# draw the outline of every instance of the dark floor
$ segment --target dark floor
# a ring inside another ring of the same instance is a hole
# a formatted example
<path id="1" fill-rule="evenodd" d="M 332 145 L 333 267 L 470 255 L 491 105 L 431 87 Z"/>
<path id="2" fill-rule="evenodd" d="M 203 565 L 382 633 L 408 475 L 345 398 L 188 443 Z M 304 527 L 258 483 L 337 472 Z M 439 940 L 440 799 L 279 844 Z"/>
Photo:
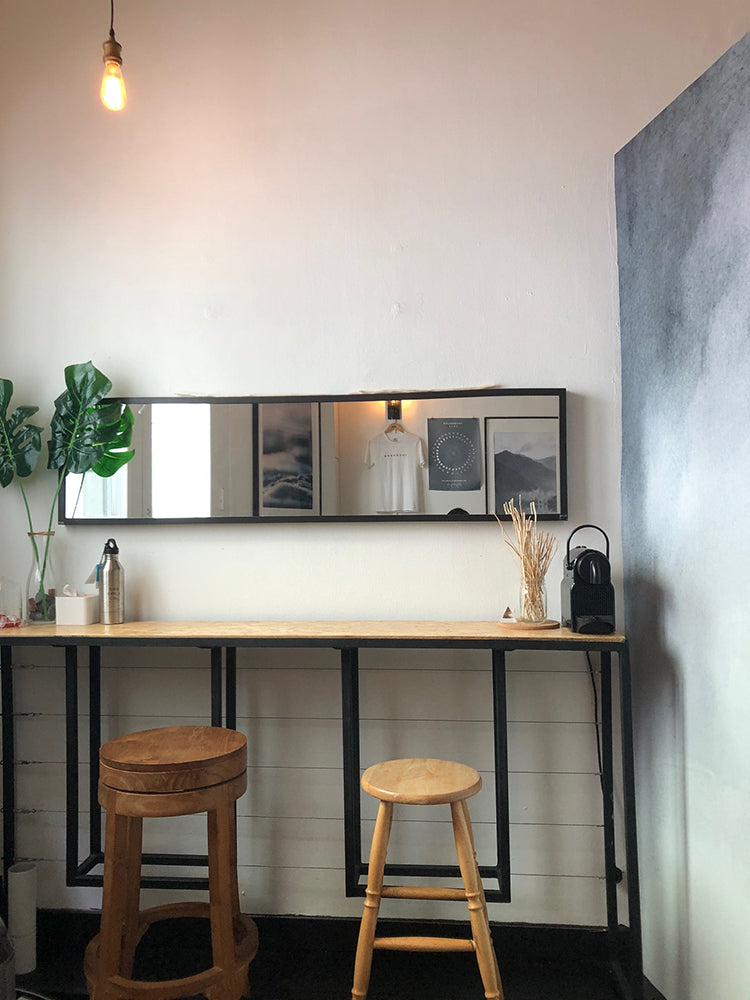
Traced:
<path id="1" fill-rule="evenodd" d="M 358 921 L 320 918 L 257 917 L 261 947 L 250 967 L 251 1000 L 349 1000 Z M 492 928 L 506 1000 L 614 1000 L 619 996 L 605 958 L 603 936 L 574 930 L 515 928 L 504 925 Z M 379 951 L 375 954 L 368 1000 L 428 999 L 446 1000 L 483 1000 L 484 993 L 473 954 L 424 954 Z M 38 968 L 33 974 L 18 977 L 18 988 L 59 1000 L 86 995 L 82 969 L 85 944 L 98 930 L 98 914 L 40 911 L 37 935 Z M 206 921 L 181 920 L 177 932 L 173 920 L 153 925 L 139 946 L 134 976 L 145 979 L 167 979 L 197 972 L 211 965 Z M 401 922 L 380 921 L 380 934 L 390 924 L 392 932 L 425 932 L 425 924 L 415 928 Z M 466 931 L 443 923 L 444 932 L 457 936 Z M 646 1000 L 657 1000 L 659 994 L 646 989 Z"/>

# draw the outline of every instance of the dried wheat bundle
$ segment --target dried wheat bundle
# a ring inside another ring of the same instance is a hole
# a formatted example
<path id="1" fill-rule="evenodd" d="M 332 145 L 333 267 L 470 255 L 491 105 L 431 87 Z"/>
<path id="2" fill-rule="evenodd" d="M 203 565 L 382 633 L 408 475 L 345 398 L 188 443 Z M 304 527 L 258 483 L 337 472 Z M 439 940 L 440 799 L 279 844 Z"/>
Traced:
<path id="1" fill-rule="evenodd" d="M 544 616 L 543 582 L 557 548 L 557 540 L 551 533 L 538 530 L 535 502 L 530 503 L 530 515 L 526 516 L 517 508 L 512 498 L 503 504 L 503 512 L 511 518 L 514 528 L 515 540 L 507 537 L 502 522 L 497 518 L 505 542 L 518 558 L 522 577 L 525 607 L 521 608 L 521 617 L 533 620 L 542 620 Z"/>

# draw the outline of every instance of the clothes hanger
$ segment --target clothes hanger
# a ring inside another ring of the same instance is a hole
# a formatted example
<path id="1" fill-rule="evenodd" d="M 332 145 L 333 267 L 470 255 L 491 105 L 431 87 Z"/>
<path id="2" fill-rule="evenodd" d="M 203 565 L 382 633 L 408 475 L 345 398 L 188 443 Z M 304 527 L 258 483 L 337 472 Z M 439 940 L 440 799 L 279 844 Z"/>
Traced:
<path id="1" fill-rule="evenodd" d="M 386 428 L 384 432 L 386 435 L 393 431 L 397 431 L 402 433 L 406 433 L 404 428 L 399 421 L 392 421 Z"/>

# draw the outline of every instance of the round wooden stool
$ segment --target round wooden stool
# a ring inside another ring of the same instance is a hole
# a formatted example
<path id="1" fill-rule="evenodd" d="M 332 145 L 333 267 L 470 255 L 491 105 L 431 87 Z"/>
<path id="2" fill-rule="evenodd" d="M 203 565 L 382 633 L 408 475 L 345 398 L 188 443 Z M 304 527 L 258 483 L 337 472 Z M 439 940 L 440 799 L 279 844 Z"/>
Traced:
<path id="1" fill-rule="evenodd" d="M 87 986 L 92 1000 L 171 1000 L 202 993 L 212 1000 L 237 1000 L 248 991 L 247 967 L 257 951 L 258 939 L 255 923 L 240 912 L 237 878 L 237 854 L 234 804 L 246 789 L 246 737 L 232 730 L 203 726 L 175 726 L 144 731 L 112 739 L 100 748 L 99 802 L 106 811 L 102 913 L 100 933 L 88 944 L 84 963 Z M 183 902 L 139 911 L 143 818 L 194 814 L 207 812 L 209 888 L 209 903 Z M 165 919 L 186 916 L 210 919 L 213 966 L 203 972 L 184 978 L 158 982 L 131 979 L 137 944 L 151 923 Z"/>
<path id="2" fill-rule="evenodd" d="M 459 763 L 435 759 L 401 759 L 373 765 L 364 772 L 361 783 L 364 790 L 380 801 L 369 859 L 367 889 L 356 954 L 352 1000 L 365 1000 L 369 985 L 373 949 L 440 952 L 475 951 L 486 999 L 502 1000 L 503 993 L 496 957 L 492 943 L 485 898 L 476 859 L 470 818 L 466 800 L 481 789 L 481 776 L 473 768 Z M 386 855 L 395 803 L 414 805 L 450 804 L 455 844 L 464 889 L 417 886 L 383 885 Z M 439 937 L 375 937 L 380 901 L 384 897 L 407 899 L 463 900 L 468 904 L 472 935 L 470 939 Z"/>

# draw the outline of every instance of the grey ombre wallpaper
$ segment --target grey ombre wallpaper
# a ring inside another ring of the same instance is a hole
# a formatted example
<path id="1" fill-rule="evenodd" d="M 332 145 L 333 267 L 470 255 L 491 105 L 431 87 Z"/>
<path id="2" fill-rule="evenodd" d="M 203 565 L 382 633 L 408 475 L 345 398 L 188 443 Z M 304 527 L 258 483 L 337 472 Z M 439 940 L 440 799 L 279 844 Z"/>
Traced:
<path id="1" fill-rule="evenodd" d="M 750 262 L 750 36 L 744 37 L 621 151 L 615 160 L 622 348 L 623 436 L 622 482 L 626 628 L 632 643 L 646 974 L 669 1000 L 691 1000 L 700 996 L 746 997 L 750 975 L 746 935 L 750 908 L 750 865 L 746 864 L 750 822 Z"/>

